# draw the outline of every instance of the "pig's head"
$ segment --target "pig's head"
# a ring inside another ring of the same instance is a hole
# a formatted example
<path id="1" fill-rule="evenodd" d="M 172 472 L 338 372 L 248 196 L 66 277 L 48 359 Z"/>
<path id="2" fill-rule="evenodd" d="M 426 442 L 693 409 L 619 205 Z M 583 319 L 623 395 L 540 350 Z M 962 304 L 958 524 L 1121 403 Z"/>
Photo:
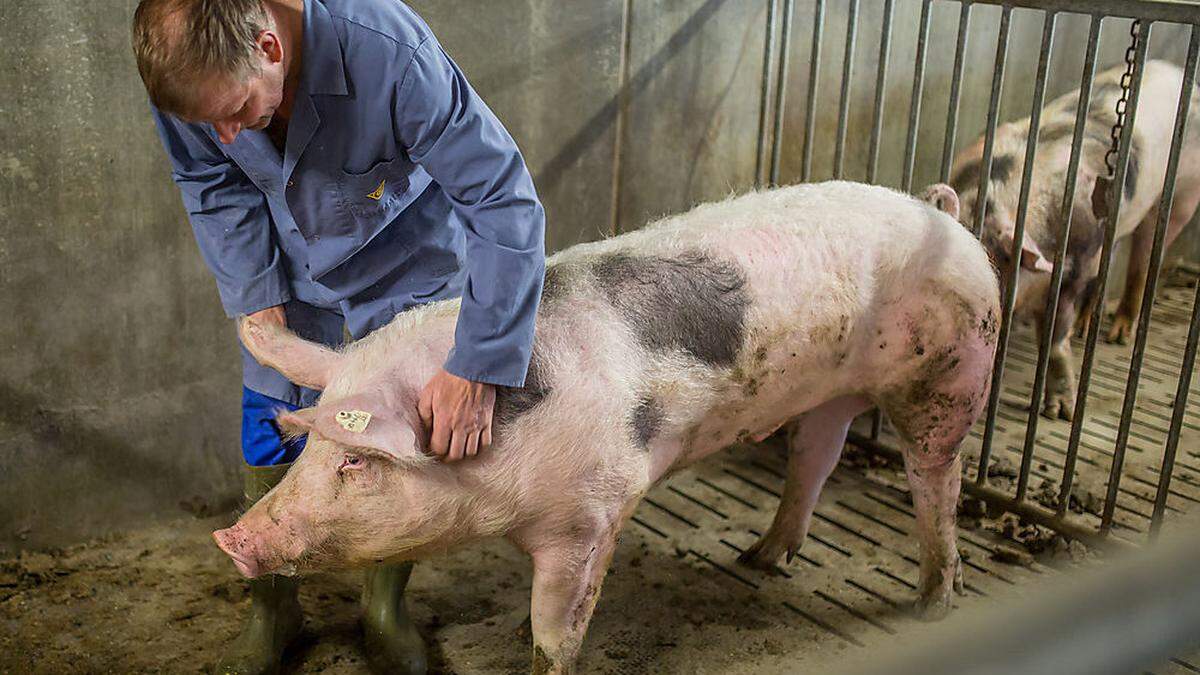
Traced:
<path id="1" fill-rule="evenodd" d="M 1019 247 L 1016 242 L 1015 214 L 1007 205 L 1008 199 L 998 199 L 995 195 L 1008 196 L 1007 192 L 1012 187 L 994 182 L 990 185 L 989 194 L 986 200 L 980 231 L 980 240 L 997 270 L 1002 285 L 1006 284 L 1017 266 L 1018 312 L 1027 301 L 1037 305 L 1036 293 L 1045 286 L 1053 269 L 1052 263 L 1030 233 L 1031 226 L 1039 216 L 1032 210 L 1027 214 L 1026 225 Z M 960 190 L 960 222 L 969 229 L 973 230 L 979 220 L 980 206 L 976 186 L 969 186 Z"/>
<path id="2" fill-rule="evenodd" d="M 284 434 L 309 436 L 305 449 L 280 483 L 248 510 L 233 527 L 213 533 L 219 547 L 227 553 L 244 576 L 359 566 L 387 559 L 399 559 L 432 542 L 444 540 L 443 534 L 455 525 L 454 507 L 445 496 L 454 493 L 452 470 L 424 453 L 419 440 L 421 426 L 415 406 L 417 392 L 378 385 L 330 401 L 325 395 L 316 407 L 280 412 L 276 420 Z M 243 322 L 239 332 L 253 356 L 297 382 L 323 389 L 341 370 L 343 355 L 302 339 L 287 331 Z"/>

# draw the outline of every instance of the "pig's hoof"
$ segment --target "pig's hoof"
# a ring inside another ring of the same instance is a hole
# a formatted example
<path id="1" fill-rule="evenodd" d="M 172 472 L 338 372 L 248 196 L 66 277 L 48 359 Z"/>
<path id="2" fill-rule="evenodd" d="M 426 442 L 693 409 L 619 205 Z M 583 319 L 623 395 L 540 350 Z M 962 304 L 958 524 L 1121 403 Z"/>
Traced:
<path id="1" fill-rule="evenodd" d="M 761 539 L 737 557 L 738 562 L 745 566 L 772 574 L 781 574 L 781 570 L 777 564 L 782 554 L 764 545 L 765 539 Z M 789 560 L 793 557 L 794 553 L 789 552 L 788 556 Z"/>
<path id="2" fill-rule="evenodd" d="M 1133 318 L 1119 314 L 1114 317 L 1106 339 L 1109 344 L 1128 345 L 1132 336 Z"/>
<path id="3" fill-rule="evenodd" d="M 913 602 L 912 609 L 914 616 L 923 621 L 938 621 L 945 618 L 950 612 L 952 608 L 951 596 L 947 588 L 946 592 L 940 591 L 924 595 Z"/>
<path id="4" fill-rule="evenodd" d="M 1051 394 L 1046 397 L 1042 411 L 1042 415 L 1048 419 L 1072 421 L 1073 417 L 1073 411 L 1074 403 L 1073 398 L 1065 394 Z"/>

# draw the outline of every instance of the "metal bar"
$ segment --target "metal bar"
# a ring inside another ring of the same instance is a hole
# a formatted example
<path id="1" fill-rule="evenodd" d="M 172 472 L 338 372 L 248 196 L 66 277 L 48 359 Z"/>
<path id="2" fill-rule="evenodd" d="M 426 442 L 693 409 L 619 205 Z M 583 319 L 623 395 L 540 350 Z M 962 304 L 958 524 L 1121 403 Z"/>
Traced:
<path id="1" fill-rule="evenodd" d="M 949 182 L 952 165 L 959 110 L 960 93 L 965 61 L 965 55 L 968 39 L 968 34 L 971 12 L 973 6 L 971 2 L 962 2 L 961 6 L 956 44 L 955 59 L 952 72 L 950 96 L 947 114 L 947 124 L 943 150 L 941 170 L 939 180 L 944 183 Z"/>
<path id="2" fill-rule="evenodd" d="M 998 124 L 999 108 L 1002 91 L 1008 52 L 1012 8 L 1006 5 L 1002 9 L 995 60 L 983 158 L 976 203 L 976 218 L 973 233 L 979 237 L 986 214 L 987 195 L 990 183 L 996 128 Z"/>
<path id="3" fill-rule="evenodd" d="M 621 29 L 621 39 L 622 47 L 620 63 L 620 76 L 614 125 L 612 184 L 610 208 L 609 236 L 615 236 L 620 230 L 620 211 L 623 176 L 623 157 L 625 120 L 629 105 L 629 98 L 631 39 L 632 0 L 624 0 Z"/>
<path id="4" fill-rule="evenodd" d="M 1192 93 L 1195 81 L 1197 55 L 1200 50 L 1200 28 L 1192 26 L 1188 53 L 1178 107 L 1174 132 L 1159 210 L 1150 264 L 1147 271 L 1146 286 L 1141 309 L 1121 424 L 1126 440 L 1128 436 L 1127 417 L 1131 420 L 1133 405 L 1136 398 L 1137 376 L 1142 364 L 1155 293 L 1165 245 L 1165 233 L 1170 219 L 1179 162 L 1187 127 Z M 1171 430 L 1175 431 L 1173 442 L 1169 432 L 1160 474 L 1158 490 L 1151 522 L 1151 534 L 1156 534 L 1160 527 L 1166 503 L 1166 496 L 1173 470 L 1178 440 L 1178 429 L 1174 423 L 1174 416 L 1181 417 L 1188 398 L 1191 371 L 1190 368 L 1181 372 L 1180 383 L 1184 388 L 1177 391 Z M 1189 378 L 1189 384 L 1184 384 L 1184 377 Z M 1191 322 L 1196 322 L 1195 311 Z M 1189 331 L 1189 341 L 1193 338 Z"/>
<path id="5" fill-rule="evenodd" d="M 973 232 L 977 238 L 980 234 L 986 210 L 987 194 L 991 173 L 995 135 L 1008 48 L 1011 17 L 1011 8 L 1005 5 L 1001 15 L 996 52 L 982 166 L 976 200 L 976 218 Z M 998 346 L 994 367 L 992 386 L 988 402 L 985 429 L 981 445 L 978 469 L 977 481 L 981 486 L 986 479 L 987 471 L 995 429 L 995 422 L 1000 396 L 1000 381 L 1003 371 L 1005 348 Z M 1015 300 L 1011 297 L 1006 298 L 998 345 L 1006 345 L 1011 326 L 1011 316 Z M 1015 284 L 1010 284 L 1007 291 L 1010 296 L 1015 292 Z"/>
<path id="6" fill-rule="evenodd" d="M 881 34 L 881 42 L 878 63 L 872 128 L 868 163 L 867 182 L 873 184 L 877 183 L 878 167 L 886 89 L 887 73 L 889 63 L 895 0 L 886 0 L 883 11 Z M 870 438 L 877 439 L 881 436 L 883 424 L 883 411 L 877 407 L 871 414 L 871 425 Z"/>
<path id="7" fill-rule="evenodd" d="M 1014 261 L 1010 278 L 1011 287 L 1014 291 L 1028 211 L 1028 204 L 1040 125 L 1040 119 L 1045 96 L 1047 73 L 1053 45 L 1053 37 L 1057 14 L 1047 11 L 1044 20 L 1042 39 L 1029 132 L 1027 137 L 1024 167 L 1014 234 L 1014 248 L 1011 252 L 1010 260 Z M 1027 491 L 1040 412 L 1038 406 L 1045 383 L 1049 351 L 1048 342 L 1053 333 L 1053 313 L 1046 328 L 1043 349 L 1039 350 L 1038 366 L 1035 374 L 1033 400 L 1030 409 L 1015 496 L 1016 501 L 1022 501 Z M 1011 320 L 1011 313 L 1006 310 L 1006 320 Z M 1057 267 L 1064 267 L 1059 258 Z M 1061 281 L 1062 270 L 1057 273 Z M 1002 362 L 997 368 L 1002 371 Z M 1008 297 L 1016 297 L 1010 293 Z"/>
<path id="8" fill-rule="evenodd" d="M 1133 78 L 1128 106 L 1128 114 L 1121 134 L 1116 171 L 1112 185 L 1113 189 L 1109 199 L 1109 208 L 1101 257 L 1101 263 L 1095 292 L 1098 298 L 1104 297 L 1112 255 L 1116 225 L 1119 220 L 1123 185 L 1131 146 L 1150 32 L 1152 23 L 1146 22 L 1141 25 L 1138 45 L 1135 57 L 1136 69 Z M 1092 320 L 1090 324 L 1081 371 L 1072 425 L 1072 434 L 1077 426 L 1082 427 L 1086 412 L 1087 394 L 1089 388 L 1100 321 Z M 1100 533 L 1107 534 L 1111 527 L 1123 457 L 1124 447 L 1119 445 L 1114 452 L 1108 491 Z"/>
<path id="9" fill-rule="evenodd" d="M 1000 5 L 1022 8 L 1126 18 L 1139 18 L 1151 21 L 1162 21 L 1187 24 L 1200 24 L 1200 5 L 1172 0 L 970 0 L 979 4 Z"/>
<path id="10" fill-rule="evenodd" d="M 766 0 L 767 6 L 767 12 L 764 39 L 764 48 L 759 117 L 758 143 L 757 148 L 755 174 L 755 186 L 761 188 L 765 179 L 765 170 L 767 147 L 767 130 L 769 119 L 769 113 L 772 63 L 775 46 L 775 18 L 779 0 Z"/>
<path id="11" fill-rule="evenodd" d="M 1191 320 L 1176 395 L 1174 401 L 1167 441 L 1150 528 L 1151 535 L 1155 536 L 1161 526 L 1163 514 L 1170 486 L 1176 452 L 1188 400 L 1188 394 L 1197 352 L 1197 344 L 1200 339 L 1200 284 L 1198 284 L 1194 300 Z"/>
<path id="12" fill-rule="evenodd" d="M 879 60 L 875 90 L 874 118 L 871 136 L 868 166 L 867 183 L 875 183 L 877 178 L 879 152 L 882 129 L 883 112 L 886 89 L 886 77 L 890 55 L 891 33 L 891 27 L 894 11 L 894 0 L 886 0 L 883 12 Z"/>
<path id="13" fill-rule="evenodd" d="M 878 440 L 882 432 L 883 420 L 883 413 L 881 409 L 877 408 L 874 411 L 871 422 L 870 438 L 873 440 Z"/>
<path id="14" fill-rule="evenodd" d="M 847 30 L 843 64 L 843 68 L 839 106 L 838 125 L 835 150 L 833 177 L 837 179 L 842 179 L 844 168 L 844 160 L 852 71 L 857 32 L 857 18 L 859 6 L 859 0 L 849 0 Z"/>
<path id="15" fill-rule="evenodd" d="M 921 104 L 924 82 L 928 36 L 930 25 L 932 0 L 923 0 L 917 42 L 917 51 L 914 69 L 914 79 L 911 104 L 902 181 L 902 191 L 911 192 L 912 179 L 915 161 L 916 145 Z"/>
<path id="16" fill-rule="evenodd" d="M 1082 153 L 1082 142 L 1087 120 L 1087 114 L 1095 72 L 1102 19 L 1100 15 L 1093 15 L 1091 23 L 1077 109 L 1071 152 L 1061 210 L 1061 219 L 1064 224 L 1055 254 L 1050 293 L 1048 299 L 1047 316 L 1055 316 L 1057 312 L 1058 294 L 1064 270 L 1062 265 L 1069 239 L 1074 209 L 1078 169 Z M 1065 514 L 1068 507 L 1081 439 L 1079 433 L 1073 433 L 1068 441 L 1062 481 L 1060 487 L 1057 512 L 1060 517 Z M 1034 405 L 1040 409 L 1040 402 L 1035 400 Z"/>
<path id="17" fill-rule="evenodd" d="M 816 0 L 814 10 L 814 22 L 812 43 L 810 76 L 809 78 L 801 182 L 807 182 L 811 173 L 813 142 L 816 108 L 816 90 L 819 77 L 820 49 L 824 20 L 824 0 Z M 783 103 L 782 91 L 786 78 L 788 60 L 788 49 L 794 4 L 794 0 L 786 0 L 781 51 L 782 58 L 779 73 L 780 91 L 777 103 L 777 113 L 776 126 L 779 131 L 781 124 Z M 778 185 L 778 150 L 773 161 L 771 185 Z M 776 137 L 777 146 L 780 139 Z"/>

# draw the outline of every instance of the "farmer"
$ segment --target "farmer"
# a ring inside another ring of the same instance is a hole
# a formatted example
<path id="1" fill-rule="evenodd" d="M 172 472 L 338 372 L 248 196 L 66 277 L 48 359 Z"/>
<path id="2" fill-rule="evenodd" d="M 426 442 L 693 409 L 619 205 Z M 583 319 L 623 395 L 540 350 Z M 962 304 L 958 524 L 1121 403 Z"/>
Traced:
<path id="1" fill-rule="evenodd" d="M 275 323 L 331 346 L 363 336 L 412 306 L 462 296 L 453 351 L 421 395 L 419 407 L 430 452 L 453 462 L 488 448 L 496 386 L 522 387 L 528 366 L 544 268 L 544 212 L 516 143 L 476 93 L 419 16 L 397 0 L 141 0 L 134 17 L 132 48 L 203 259 L 213 272 L 226 314 Z M 284 441 L 272 421 L 276 409 L 311 406 L 319 393 L 294 386 L 274 371 L 257 364 L 243 349 L 242 448 L 246 466 L 245 493 L 251 504 L 276 484 L 303 447 L 303 441 Z M 388 672 L 424 672 L 425 648 L 402 599 L 412 564 L 378 566 L 369 571 L 363 598 L 366 645 L 373 664 Z M 271 577 L 251 582 L 250 620 L 218 664 L 218 672 L 259 673 L 278 669 L 284 649 L 303 623 L 294 579 Z"/>

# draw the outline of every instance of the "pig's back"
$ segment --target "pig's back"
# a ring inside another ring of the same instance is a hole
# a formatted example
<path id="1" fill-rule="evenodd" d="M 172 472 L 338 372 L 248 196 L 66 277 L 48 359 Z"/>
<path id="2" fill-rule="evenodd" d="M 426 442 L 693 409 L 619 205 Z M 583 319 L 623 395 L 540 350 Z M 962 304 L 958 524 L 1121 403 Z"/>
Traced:
<path id="1" fill-rule="evenodd" d="M 913 286 L 925 280 L 938 280 L 970 297 L 985 299 L 996 292 L 993 269 L 982 247 L 957 221 L 922 201 L 887 188 L 838 181 L 759 191 L 698 207 L 686 213 L 662 219 L 639 230 L 599 242 L 579 245 L 551 257 L 547 265 L 586 263 L 619 251 L 632 255 L 676 258 L 698 251 L 733 262 L 743 271 L 752 297 L 751 309 L 765 323 L 792 320 L 797 313 L 865 311 L 877 292 Z"/>

